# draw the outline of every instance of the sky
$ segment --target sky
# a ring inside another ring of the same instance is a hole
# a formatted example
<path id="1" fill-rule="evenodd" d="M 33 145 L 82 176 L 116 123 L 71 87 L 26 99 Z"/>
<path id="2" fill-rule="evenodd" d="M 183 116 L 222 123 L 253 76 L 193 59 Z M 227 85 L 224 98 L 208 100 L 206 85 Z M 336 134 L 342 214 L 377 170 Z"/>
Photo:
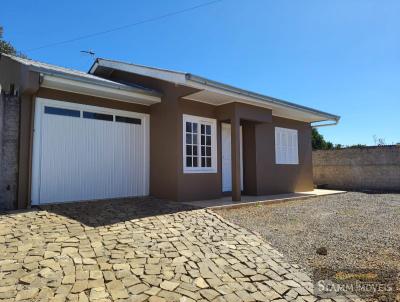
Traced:
<path id="1" fill-rule="evenodd" d="M 85 71 L 91 66 L 94 58 L 79 51 L 84 50 L 93 50 L 96 56 L 192 73 L 256 92 L 342 116 L 338 126 L 318 128 L 327 140 L 344 145 L 361 144 L 374 145 L 374 137 L 384 139 L 387 144 L 400 142 L 400 0 L 338 0 L 334 1 L 306 0 L 299 1 L 287 0 L 223 0 L 179 14 L 100 35 L 67 43 L 40 48 L 44 46 L 139 22 L 206 3 L 211 0 L 184 0 L 110 1 L 99 0 L 77 1 L 21 1 L 15 0 L 2 3 L 0 22 L 5 31 L 5 39 L 13 43 L 15 47 L 33 59 Z"/>

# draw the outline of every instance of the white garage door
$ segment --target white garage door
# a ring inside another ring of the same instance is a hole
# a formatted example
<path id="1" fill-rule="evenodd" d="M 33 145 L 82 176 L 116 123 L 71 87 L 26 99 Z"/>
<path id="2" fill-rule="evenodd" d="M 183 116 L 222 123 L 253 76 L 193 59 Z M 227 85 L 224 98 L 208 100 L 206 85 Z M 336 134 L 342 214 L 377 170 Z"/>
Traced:
<path id="1" fill-rule="evenodd" d="M 105 108 L 38 98 L 35 109 L 35 124 L 33 152 L 32 181 L 32 204 L 42 204 L 49 203 L 137 196 L 144 196 L 149 194 L 149 116 L 145 114 L 114 110 Z"/>

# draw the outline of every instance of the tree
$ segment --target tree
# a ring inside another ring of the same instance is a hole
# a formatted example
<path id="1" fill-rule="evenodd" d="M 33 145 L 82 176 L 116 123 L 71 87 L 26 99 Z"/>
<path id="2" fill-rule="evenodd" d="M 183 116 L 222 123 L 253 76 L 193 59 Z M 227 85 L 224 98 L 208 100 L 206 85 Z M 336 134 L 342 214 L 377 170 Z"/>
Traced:
<path id="1" fill-rule="evenodd" d="M 16 49 L 8 42 L 4 40 L 3 41 L 3 36 L 4 30 L 2 26 L 0 26 L 0 52 L 3 53 L 14 55 L 16 55 Z"/>
<path id="2" fill-rule="evenodd" d="M 3 37 L 4 30 L 2 26 L 0 26 L 0 53 L 3 53 L 18 56 L 26 58 L 26 56 L 18 51 L 16 49 L 10 42 L 4 40 Z"/>
<path id="3" fill-rule="evenodd" d="M 375 135 L 373 135 L 374 145 L 377 146 L 385 146 L 386 144 L 386 142 L 384 138 L 380 138 Z"/>
<path id="4" fill-rule="evenodd" d="M 364 144 L 353 144 L 355 145 L 351 145 L 346 148 L 365 148 L 368 146 Z"/>
<path id="5" fill-rule="evenodd" d="M 312 148 L 315 150 L 329 150 L 334 148 L 334 145 L 330 142 L 325 140 L 323 136 L 323 135 L 320 134 L 316 128 L 312 128 Z"/>

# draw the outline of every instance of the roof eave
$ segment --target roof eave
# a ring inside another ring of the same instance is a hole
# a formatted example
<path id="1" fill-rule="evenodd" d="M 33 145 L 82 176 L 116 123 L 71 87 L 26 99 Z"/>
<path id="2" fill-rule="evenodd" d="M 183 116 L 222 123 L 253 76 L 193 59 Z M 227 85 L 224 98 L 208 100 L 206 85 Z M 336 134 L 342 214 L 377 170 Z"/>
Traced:
<path id="1" fill-rule="evenodd" d="M 149 90 L 141 89 L 127 85 L 121 84 L 117 82 L 106 82 L 94 79 L 90 79 L 78 76 L 74 76 L 62 73 L 55 72 L 44 70 L 34 68 L 36 67 L 31 67 L 30 70 L 40 73 L 42 75 L 47 75 L 51 76 L 70 80 L 88 84 L 97 85 L 105 88 L 116 89 L 123 91 L 137 93 L 145 94 L 145 95 L 157 97 L 161 97 L 161 94 L 155 91 Z"/>
<path id="2" fill-rule="evenodd" d="M 207 86 L 209 86 L 231 92 L 239 95 L 243 95 L 249 97 L 265 102 L 287 107 L 293 109 L 315 114 L 321 116 L 322 120 L 321 121 L 329 120 L 336 121 L 340 121 L 340 116 L 332 114 L 311 108 L 304 106 L 296 104 L 283 100 L 274 98 L 242 89 L 226 84 L 215 81 L 199 76 L 193 74 L 187 73 L 185 78 L 189 81 L 191 81 Z"/>
<path id="3" fill-rule="evenodd" d="M 161 102 L 161 97 L 152 95 L 145 94 L 141 91 L 129 90 L 123 89 L 116 87 L 112 87 L 105 85 L 99 85 L 98 83 L 94 83 L 90 81 L 83 81 L 74 77 L 63 76 L 59 74 L 44 73 L 40 73 L 40 87 L 75 93 L 109 99 L 140 104 L 143 105 L 150 105 Z"/>
<path id="4" fill-rule="evenodd" d="M 93 74 L 95 71 L 98 65 L 99 58 L 96 58 L 94 62 L 92 64 L 88 72 L 89 74 Z"/>
<path id="5" fill-rule="evenodd" d="M 94 63 L 88 73 L 94 74 L 99 66 L 109 68 L 114 68 L 118 67 L 123 68 L 120 70 L 141 74 L 136 71 L 139 70 L 145 70 L 143 75 L 157 78 L 154 74 L 158 72 L 162 75 L 157 79 L 169 81 L 173 83 L 195 88 L 202 90 L 207 90 L 207 86 L 216 90 L 225 91 L 235 95 L 250 98 L 256 103 L 262 105 L 269 104 L 285 108 L 315 115 L 316 119 L 310 122 L 334 121 L 336 124 L 340 120 L 340 116 L 318 110 L 279 99 L 256 93 L 212 80 L 199 76 L 190 73 L 180 72 L 134 64 L 99 58 Z M 150 69 L 152 73 L 146 72 Z"/>

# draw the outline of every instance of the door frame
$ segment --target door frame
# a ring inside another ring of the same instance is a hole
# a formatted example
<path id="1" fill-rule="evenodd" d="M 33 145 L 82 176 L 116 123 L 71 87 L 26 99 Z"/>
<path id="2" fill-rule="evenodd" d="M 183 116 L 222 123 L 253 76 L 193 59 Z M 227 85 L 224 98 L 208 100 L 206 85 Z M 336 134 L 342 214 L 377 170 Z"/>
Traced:
<path id="1" fill-rule="evenodd" d="M 223 156 L 224 149 L 223 142 L 223 127 L 229 127 L 229 133 L 231 136 L 231 123 L 221 122 L 221 191 L 224 193 L 231 192 L 232 190 L 232 183 L 231 184 L 231 189 L 229 190 L 225 190 L 224 187 L 224 171 L 223 167 L 224 163 Z M 244 185 L 243 164 L 243 134 L 242 127 L 240 124 L 240 164 L 241 184 L 241 191 L 245 190 L 244 189 Z M 232 182 L 232 171 L 232 167 L 231 169 L 230 182 Z M 231 151 L 231 155 L 232 155 L 231 144 L 230 145 L 229 150 Z M 232 165 L 232 161 L 229 162 L 230 166 Z"/>

